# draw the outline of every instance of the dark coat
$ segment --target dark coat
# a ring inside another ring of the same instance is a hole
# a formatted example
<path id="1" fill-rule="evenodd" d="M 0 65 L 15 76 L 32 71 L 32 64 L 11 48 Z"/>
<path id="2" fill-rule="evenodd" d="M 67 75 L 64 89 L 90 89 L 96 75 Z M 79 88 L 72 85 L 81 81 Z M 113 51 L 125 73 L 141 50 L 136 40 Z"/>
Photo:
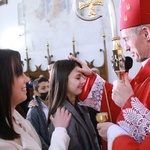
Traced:
<path id="1" fill-rule="evenodd" d="M 72 117 L 69 125 L 67 129 L 67 131 L 70 137 L 70 142 L 68 150 L 100 150 L 100 149 L 96 135 L 92 122 L 91 122 L 89 114 L 87 108 L 83 106 L 77 105 L 76 109 L 70 102 L 66 100 L 63 104 L 63 106 L 67 109 L 72 113 Z M 54 128 L 51 122 L 50 124 L 49 129 L 51 135 L 52 131 L 53 133 Z"/>
<path id="2" fill-rule="evenodd" d="M 27 115 L 26 119 L 29 120 L 35 129 L 40 138 L 42 145 L 42 150 L 48 150 L 50 144 L 49 139 L 49 134 L 47 126 L 47 122 L 46 117 L 42 109 L 42 105 L 41 102 L 37 96 L 36 96 L 35 100 L 36 100 L 39 106 L 37 106 L 30 108 L 27 114 Z"/>

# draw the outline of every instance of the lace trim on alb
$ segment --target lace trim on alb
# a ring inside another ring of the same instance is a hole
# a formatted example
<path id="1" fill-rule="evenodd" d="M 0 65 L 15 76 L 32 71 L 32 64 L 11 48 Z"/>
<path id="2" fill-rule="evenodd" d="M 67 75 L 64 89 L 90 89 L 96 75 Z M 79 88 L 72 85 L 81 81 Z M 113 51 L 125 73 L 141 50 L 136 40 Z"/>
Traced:
<path id="1" fill-rule="evenodd" d="M 89 94 L 88 95 L 87 99 L 86 99 L 83 101 L 79 102 L 79 104 L 85 106 L 90 107 L 98 111 L 100 110 L 102 97 L 104 86 L 105 81 L 99 76 L 97 74 L 97 76 L 93 85 Z"/>
<path id="2" fill-rule="evenodd" d="M 117 122 L 125 131 L 127 131 L 130 135 L 130 136 L 134 138 L 137 142 L 141 143 L 143 141 L 150 131 L 150 112 L 136 97 L 132 97 L 131 100 L 131 106 L 133 107 L 124 109 L 122 111 L 124 118 L 125 119 Z"/>

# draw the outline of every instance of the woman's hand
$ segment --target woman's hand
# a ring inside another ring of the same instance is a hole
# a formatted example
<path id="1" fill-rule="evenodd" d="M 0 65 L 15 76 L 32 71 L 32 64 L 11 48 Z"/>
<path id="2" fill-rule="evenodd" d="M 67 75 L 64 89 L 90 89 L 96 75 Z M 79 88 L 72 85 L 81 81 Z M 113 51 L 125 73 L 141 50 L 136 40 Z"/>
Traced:
<path id="1" fill-rule="evenodd" d="M 61 107 L 57 108 L 57 110 L 54 118 L 51 114 L 50 119 L 51 120 L 55 128 L 58 127 L 62 127 L 67 128 L 70 122 L 72 114 L 67 110 L 66 110 L 64 107 L 60 108 Z"/>
<path id="2" fill-rule="evenodd" d="M 29 103 L 28 108 L 32 108 L 33 107 L 38 106 L 38 104 L 35 100 L 31 100 Z"/>

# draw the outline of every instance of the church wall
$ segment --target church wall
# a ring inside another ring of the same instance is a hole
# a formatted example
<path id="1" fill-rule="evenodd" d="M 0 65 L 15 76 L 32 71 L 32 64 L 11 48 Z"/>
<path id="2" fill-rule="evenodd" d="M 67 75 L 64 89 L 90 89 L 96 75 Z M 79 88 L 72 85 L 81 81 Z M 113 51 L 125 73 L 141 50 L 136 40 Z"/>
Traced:
<path id="1" fill-rule="evenodd" d="M 102 17 L 94 21 L 86 21 L 79 19 L 73 10 L 73 1 L 69 0 L 8 0 L 8 4 L 0 6 L 0 48 L 8 48 L 17 50 L 20 52 L 25 65 L 24 70 L 25 72 L 27 68 L 26 60 L 26 52 L 28 53 L 28 57 L 31 58 L 30 63 L 31 70 L 35 70 L 37 66 L 41 66 L 42 70 L 47 70 L 48 61 L 46 57 L 48 53 L 47 45 L 49 45 L 49 54 L 53 55 L 52 60 L 67 59 L 67 56 L 71 53 L 73 53 L 73 40 L 74 38 L 75 51 L 78 52 L 77 57 L 83 60 L 90 62 L 94 60 L 94 66 L 98 67 L 104 64 L 104 55 L 99 51 L 100 49 L 105 50 L 104 45 L 104 40 L 103 35 L 105 32 L 106 47 L 107 61 L 108 81 L 112 82 L 116 79 L 116 75 L 113 70 L 111 64 L 110 60 L 112 55 L 112 39 L 108 8 L 107 5 L 107 1 L 104 1 L 104 5 L 97 8 L 98 12 L 102 14 Z M 134 61 L 134 65 L 130 72 L 130 76 L 133 78 L 139 69 L 138 64 Z M 114 1 L 116 9 L 118 21 L 118 26 L 119 28 L 119 5 L 118 0 Z M 130 56 L 130 53 L 126 53 L 124 54 Z M 122 47 L 123 45 L 123 41 L 121 41 Z M 119 35 L 120 35 L 119 29 L 118 28 Z"/>

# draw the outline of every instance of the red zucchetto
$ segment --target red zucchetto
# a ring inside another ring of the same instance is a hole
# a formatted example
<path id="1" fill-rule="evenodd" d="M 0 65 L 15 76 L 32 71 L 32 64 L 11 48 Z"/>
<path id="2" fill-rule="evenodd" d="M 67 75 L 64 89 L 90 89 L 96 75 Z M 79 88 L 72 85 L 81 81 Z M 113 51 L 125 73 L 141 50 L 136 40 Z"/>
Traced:
<path id="1" fill-rule="evenodd" d="M 121 0 L 120 3 L 120 30 L 136 26 L 144 24 L 150 24 L 150 0 Z"/>

